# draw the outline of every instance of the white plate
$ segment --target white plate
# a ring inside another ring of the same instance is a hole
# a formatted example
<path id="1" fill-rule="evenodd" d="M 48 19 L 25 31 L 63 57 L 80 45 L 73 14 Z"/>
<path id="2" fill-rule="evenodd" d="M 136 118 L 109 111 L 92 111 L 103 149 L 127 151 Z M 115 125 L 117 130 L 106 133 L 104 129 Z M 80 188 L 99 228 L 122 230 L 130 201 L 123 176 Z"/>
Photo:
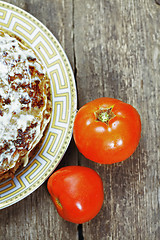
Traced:
<path id="1" fill-rule="evenodd" d="M 50 31 L 40 22 L 30 14 L 10 4 L 0 1 L 0 27 L 1 27 L 15 34 L 28 44 L 36 52 L 43 63 L 48 73 L 50 79 L 52 92 L 53 112 L 49 127 L 39 147 L 39 149 L 36 155 L 29 163 L 26 167 L 18 171 L 13 179 L 9 179 L 0 183 L 0 209 L 7 207 L 19 201 L 29 195 L 35 190 L 46 180 L 56 167 L 62 158 L 70 142 L 77 105 L 77 99 L 75 82 L 73 73 L 67 57 L 59 43 Z"/>

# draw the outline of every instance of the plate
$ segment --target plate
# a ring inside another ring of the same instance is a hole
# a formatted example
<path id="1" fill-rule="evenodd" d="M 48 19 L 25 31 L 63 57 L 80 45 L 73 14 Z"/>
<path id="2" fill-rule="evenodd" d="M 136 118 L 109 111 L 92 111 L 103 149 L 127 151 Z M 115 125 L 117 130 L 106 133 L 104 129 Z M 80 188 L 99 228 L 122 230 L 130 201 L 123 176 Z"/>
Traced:
<path id="1" fill-rule="evenodd" d="M 26 167 L 18 171 L 13 179 L 4 180 L 0 185 L 0 209 L 5 208 L 23 199 L 37 189 L 45 181 L 58 165 L 67 149 L 71 139 L 73 126 L 77 105 L 77 99 L 75 81 L 71 66 L 65 53 L 58 41 L 54 36 L 43 24 L 30 14 L 19 8 L 10 4 L 0 1 L 0 26 L 6 30 L 18 36 L 36 52 L 46 69 L 50 79 L 52 94 L 52 117 L 48 128 L 36 154 Z"/>

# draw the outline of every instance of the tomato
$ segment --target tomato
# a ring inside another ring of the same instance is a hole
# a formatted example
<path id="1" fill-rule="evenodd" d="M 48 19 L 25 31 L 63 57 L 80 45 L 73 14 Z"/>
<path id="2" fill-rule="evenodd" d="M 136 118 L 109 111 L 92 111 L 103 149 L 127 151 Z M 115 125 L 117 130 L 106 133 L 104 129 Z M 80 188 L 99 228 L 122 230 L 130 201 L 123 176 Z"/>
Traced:
<path id="1" fill-rule="evenodd" d="M 93 170 L 91 168 L 79 166 L 68 166 L 60 169 L 51 175 L 47 183 L 47 187 L 50 194 L 53 202 L 60 216 L 66 220 L 75 223 L 80 224 L 86 222 L 90 220 L 96 216 L 100 210 L 102 206 L 104 197 L 103 186 L 102 180 L 98 174 Z"/>
<path id="2" fill-rule="evenodd" d="M 136 149 L 138 145 L 140 139 L 141 133 L 141 122 L 140 117 L 136 109 L 132 106 L 119 100 L 112 98 L 107 98 L 99 98 L 88 103 L 81 107 L 77 114 L 76 114 L 73 131 L 73 136 L 76 144 L 80 152 L 87 158 L 93 161 L 104 164 L 110 164 L 123 161 L 131 156 Z"/>

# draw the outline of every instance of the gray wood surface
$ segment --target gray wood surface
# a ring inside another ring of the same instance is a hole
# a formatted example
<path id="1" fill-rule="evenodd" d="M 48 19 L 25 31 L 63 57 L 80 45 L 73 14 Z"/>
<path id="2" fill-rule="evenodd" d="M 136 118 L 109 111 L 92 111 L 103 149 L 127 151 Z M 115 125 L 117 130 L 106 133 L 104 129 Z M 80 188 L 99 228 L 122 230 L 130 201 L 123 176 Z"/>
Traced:
<path id="1" fill-rule="evenodd" d="M 83 239 L 88 240 L 141 240 L 160 240 L 160 234 L 160 147 L 160 126 L 160 26 L 160 6 L 153 0 L 118 0 L 114 1 L 104 0 L 95 1 L 91 0 L 19 0 L 6 0 L 9 2 L 29 12 L 47 26 L 59 41 L 64 49 L 71 63 L 76 79 L 78 98 L 78 108 L 89 101 L 102 96 L 117 98 L 133 105 L 139 111 L 142 121 L 142 135 L 139 146 L 134 154 L 124 162 L 108 166 L 94 163 L 84 158 L 77 150 L 73 140 L 60 164 L 59 168 L 66 165 L 79 165 L 91 167 L 101 175 L 104 185 L 105 197 L 103 207 L 97 216 L 89 222 L 79 226 L 65 221 L 58 216 L 47 191 L 46 183 L 28 197 L 12 206 L 2 210 L 0 214 L 0 239 L 13 240 L 30 239 L 46 240 L 50 239 L 61 240 Z"/>

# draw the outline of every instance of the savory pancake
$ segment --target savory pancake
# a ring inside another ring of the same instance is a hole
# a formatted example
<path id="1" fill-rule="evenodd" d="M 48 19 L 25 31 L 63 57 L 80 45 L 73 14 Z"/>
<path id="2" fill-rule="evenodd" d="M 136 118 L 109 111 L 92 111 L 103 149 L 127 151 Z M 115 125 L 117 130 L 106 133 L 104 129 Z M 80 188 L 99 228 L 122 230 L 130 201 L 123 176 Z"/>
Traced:
<path id="1" fill-rule="evenodd" d="M 45 69 L 33 50 L 27 47 L 14 37 L 0 30 L 0 179 L 7 178 L 13 175 L 18 167 L 22 164 L 27 165 L 29 156 L 30 153 L 40 140 L 47 125 L 50 119 L 51 111 L 51 105 L 49 81 Z"/>

